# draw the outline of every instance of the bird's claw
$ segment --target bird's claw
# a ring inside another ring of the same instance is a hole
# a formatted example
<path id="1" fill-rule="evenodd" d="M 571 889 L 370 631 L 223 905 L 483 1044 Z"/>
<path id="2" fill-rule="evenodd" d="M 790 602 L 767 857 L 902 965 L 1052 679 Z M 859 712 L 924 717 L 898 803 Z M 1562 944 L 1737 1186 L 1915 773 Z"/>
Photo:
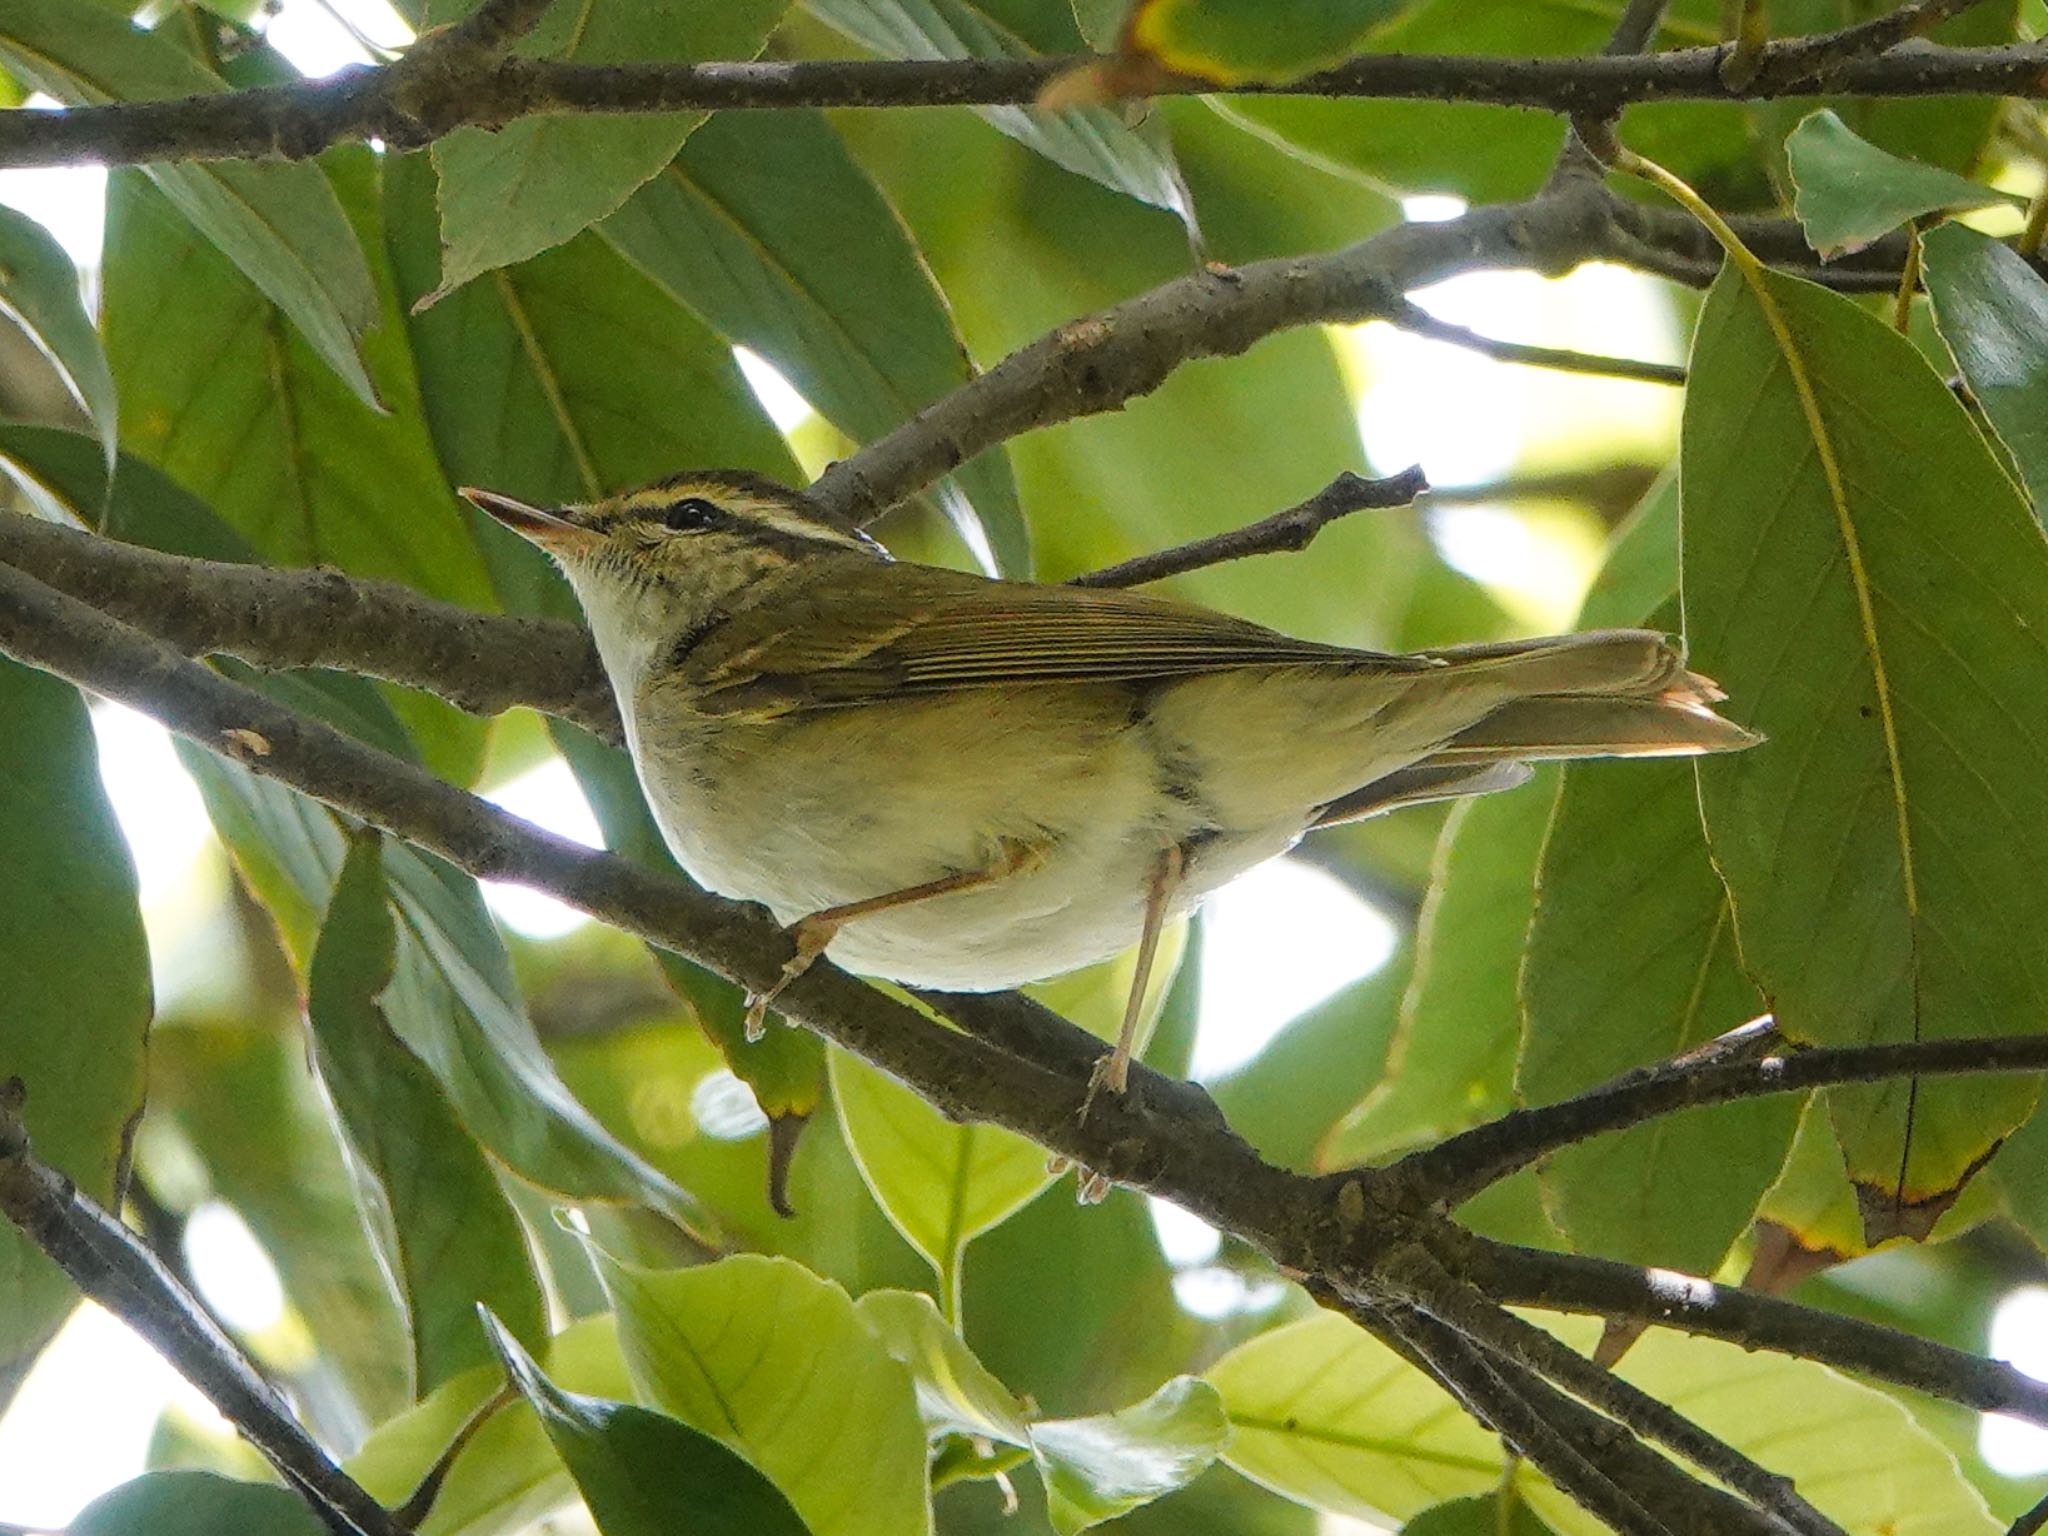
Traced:
<path id="1" fill-rule="evenodd" d="M 748 1043 L 757 1043 L 766 1033 L 766 1015 L 774 1001 L 788 985 L 803 975 L 823 952 L 837 932 L 839 923 L 809 915 L 784 930 L 794 945 L 794 954 L 783 965 L 780 976 L 766 991 L 747 993 L 744 1021 L 744 1037 Z"/>

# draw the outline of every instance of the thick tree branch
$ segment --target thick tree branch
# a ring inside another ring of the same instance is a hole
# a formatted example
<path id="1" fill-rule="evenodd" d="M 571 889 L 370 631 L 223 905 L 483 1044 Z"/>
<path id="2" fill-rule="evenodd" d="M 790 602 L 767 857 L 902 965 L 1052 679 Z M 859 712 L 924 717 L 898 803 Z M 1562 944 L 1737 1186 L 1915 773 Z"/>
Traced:
<path id="1" fill-rule="evenodd" d="M 913 61 L 903 60 L 594 65 L 452 50 L 421 63 L 431 37 L 393 64 L 346 70 L 325 79 L 171 100 L 0 114 L 0 166 L 308 156 L 340 141 L 376 139 L 401 148 L 421 146 L 464 126 L 492 128 L 538 113 L 640 113 L 797 107 L 873 108 L 946 105 L 1031 105 L 1051 79 L 1104 61 L 1085 55 L 1006 60 Z M 1817 71 L 1835 94 L 1877 97 L 1981 94 L 2038 97 L 2048 92 L 2048 56 L 2035 44 L 1969 49 L 1911 45 L 1873 54 L 1867 37 L 1842 58 L 1848 32 L 1768 43 L 1755 58 L 1755 77 L 1742 87 L 1723 80 L 1724 47 L 1697 47 L 1657 53 L 1530 58 L 1372 53 L 1280 88 L 1216 88 L 1197 81 L 1162 84 L 1161 94 L 1286 94 L 1507 105 L 1600 120 L 1633 103 L 1680 100 L 1741 102 L 1812 93 Z"/>
<path id="2" fill-rule="evenodd" d="M 2048 1072 L 2048 1034 L 1924 1041 L 1857 1047 L 1815 1048 L 1788 1044 L 1770 1034 L 1731 1036 L 1674 1060 L 1639 1069 L 1559 1104 L 1516 1111 L 1405 1156 L 1386 1171 L 1423 1196 L 1452 1206 L 1559 1148 L 1690 1108 L 1855 1082 L 1872 1082 L 1914 1076 Z"/>
<path id="3" fill-rule="evenodd" d="M 18 1079 L 0 1085 L 0 1212 L 41 1248 L 84 1293 L 131 1326 L 213 1401 L 333 1529 L 361 1536 L 405 1536 L 396 1520 L 321 1450 L 227 1337 L 138 1237 L 33 1154 L 21 1117 L 24 1088 Z"/>
<path id="4" fill-rule="evenodd" d="M 0 560 L 192 654 L 228 654 L 264 668 L 330 667 L 426 689 L 471 712 L 487 715 L 523 704 L 569 720 L 616 744 L 623 737 L 609 685 L 587 631 L 574 623 L 483 614 L 426 598 L 399 584 L 350 578 L 338 572 L 196 560 L 119 542 L 23 515 L 0 514 Z"/>

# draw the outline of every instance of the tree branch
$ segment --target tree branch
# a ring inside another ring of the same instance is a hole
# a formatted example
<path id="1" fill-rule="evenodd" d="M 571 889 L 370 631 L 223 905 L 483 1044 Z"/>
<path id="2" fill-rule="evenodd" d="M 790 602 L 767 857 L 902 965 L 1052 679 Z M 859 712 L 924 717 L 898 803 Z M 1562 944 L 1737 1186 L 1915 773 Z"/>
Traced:
<path id="1" fill-rule="evenodd" d="M 1393 476 L 1369 480 L 1347 471 L 1310 498 L 1251 524 L 1072 578 L 1067 585 L 1100 588 L 1121 588 L 1143 584 L 1229 561 L 1267 553 L 1305 550 L 1324 527 L 1356 511 L 1405 507 L 1430 488 L 1420 466 L 1413 466 Z"/>
<path id="2" fill-rule="evenodd" d="M 1982 1411 L 2007 1413 L 2048 1426 L 2048 1386 L 2010 1367 L 1893 1329 L 1711 1281 L 1594 1258 L 1517 1247 L 1484 1239 L 1456 1227 L 1436 1228 L 1428 1241 L 1446 1267 L 1467 1279 L 1497 1304 L 1635 1320 L 1815 1361 Z"/>
<path id="3" fill-rule="evenodd" d="M 1573 373 L 1682 386 L 1687 378 L 1684 366 L 1612 357 L 1496 339 L 1437 317 L 1410 300 L 1403 299 L 1375 318 L 1413 334 L 1463 348 L 1499 361 Z"/>
<path id="4" fill-rule="evenodd" d="M 1772 1034 L 1731 1036 L 1673 1060 L 1637 1070 L 1561 1103 L 1516 1111 L 1407 1155 L 1384 1171 L 1421 1197 L 1453 1206 L 1559 1148 L 1690 1108 L 1849 1083 L 1919 1076 L 2048 1072 L 2048 1034 L 1919 1041 L 1858 1047 L 1801 1047 Z"/>
<path id="5" fill-rule="evenodd" d="M 191 559 L 116 541 L 26 516 L 0 513 L 0 560 L 192 654 L 226 654 L 265 668 L 330 667 L 427 689 L 463 709 L 488 716 L 521 703 L 569 720 L 616 744 L 623 736 L 609 685 L 586 629 L 568 622 L 483 614 L 426 598 L 400 584 L 350 578 L 336 571 L 282 568 Z"/>
<path id="6" fill-rule="evenodd" d="M 25 1089 L 18 1078 L 0 1085 L 0 1211 L 30 1238 L 89 1296 L 131 1326 L 213 1401 L 335 1530 L 362 1536 L 405 1536 L 398 1522 L 321 1450 L 227 1337 L 138 1237 L 33 1154 L 20 1114 Z"/>
<path id="7" fill-rule="evenodd" d="M 1054 77 L 1105 62 L 1089 55 L 996 60 L 859 60 L 595 65 L 450 49 L 431 59 L 432 35 L 393 64 L 347 69 L 327 78 L 181 99 L 0 113 L 0 166 L 311 156 L 340 141 L 378 139 L 401 149 L 421 146 L 464 126 L 494 128 L 539 113 L 613 114 L 804 107 L 881 108 L 945 105 L 1031 105 Z M 1159 94 L 1293 95 L 1492 104 L 1603 120 L 1634 103 L 1683 100 L 1741 102 L 1812 93 L 1818 71 L 1832 94 L 1873 97 L 1982 94 L 2042 97 L 2044 53 L 2037 44 L 1965 49 L 1919 45 L 1875 52 L 1864 27 L 1767 44 L 1756 57 L 1756 77 L 1741 87 L 1722 79 L 1723 47 L 1697 47 L 1664 52 L 1531 58 L 1371 53 L 1282 87 L 1216 87 L 1194 80 L 1161 83 Z"/>

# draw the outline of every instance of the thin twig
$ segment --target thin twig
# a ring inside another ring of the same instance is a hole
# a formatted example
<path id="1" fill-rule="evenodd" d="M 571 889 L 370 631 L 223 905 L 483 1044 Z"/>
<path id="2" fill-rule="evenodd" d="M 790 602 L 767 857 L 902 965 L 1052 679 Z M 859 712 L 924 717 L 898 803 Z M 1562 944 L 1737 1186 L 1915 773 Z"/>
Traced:
<path id="1" fill-rule="evenodd" d="M 2048 1426 L 2048 1386 L 2001 1362 L 1988 1360 L 1887 1327 L 1797 1304 L 1764 1293 L 1601 1259 L 1520 1248 L 1443 1226 L 1428 1239 L 1440 1260 L 1499 1304 L 1633 1320 L 1819 1362 L 1983 1411 L 2006 1413 Z"/>
<path id="2" fill-rule="evenodd" d="M 1381 321 L 1417 335 L 1467 349 L 1499 361 L 1566 372 L 1682 386 L 1687 376 L 1684 366 L 1607 356 L 1496 339 L 1434 316 L 1419 305 L 1405 299 L 1375 317 Z"/>
<path id="3" fill-rule="evenodd" d="M 2007 1536 L 2037 1536 L 2048 1528 L 2048 1497 L 2044 1497 L 2016 1519 L 2008 1529 Z"/>
<path id="4" fill-rule="evenodd" d="M 1911 0 L 1889 12 L 1834 32 L 1784 40 L 1763 46 L 1756 54 L 1754 71 L 1742 87 L 1745 91 L 1775 93 L 1795 87 L 1833 86 L 1833 79 L 1848 66 L 1877 57 L 1985 1 L 1981 0 Z"/>
<path id="5" fill-rule="evenodd" d="M 1800 1496 L 1789 1478 L 1773 1473 L 1667 1404 L 1569 1348 L 1557 1338 L 1493 1305 L 1431 1259 L 1418 1266 L 1422 1283 L 1412 1300 L 1472 1339 L 1547 1378 L 1645 1438 L 1658 1442 L 1731 1488 L 1801 1536 L 1845 1536 L 1840 1527 Z"/>
<path id="6" fill-rule="evenodd" d="M 141 1239 L 33 1154 L 21 1117 L 24 1087 L 18 1078 L 0 1086 L 0 1209 L 89 1296 L 143 1336 L 222 1412 L 333 1527 L 362 1536 L 403 1536 L 403 1528 L 363 1488 L 346 1475 L 306 1433 L 229 1338 L 159 1262 Z"/>
<path id="7" fill-rule="evenodd" d="M 2048 1072 L 2048 1034 L 1917 1041 L 1858 1047 L 1782 1047 L 1778 1037 L 1733 1039 L 1671 1061 L 1639 1069 L 1558 1104 L 1519 1110 L 1405 1156 L 1385 1171 L 1425 1198 L 1453 1206 L 1557 1149 L 1690 1108 L 1855 1082 L 1870 1082 L 1918 1076 Z"/>
<path id="8" fill-rule="evenodd" d="M 1393 476 L 1371 480 L 1347 471 L 1311 497 L 1250 525 L 1139 557 L 1070 579 L 1069 586 L 1122 589 L 1230 561 L 1266 553 L 1303 550 L 1331 523 L 1359 510 L 1403 508 L 1430 488 L 1420 466 L 1413 466 Z"/>

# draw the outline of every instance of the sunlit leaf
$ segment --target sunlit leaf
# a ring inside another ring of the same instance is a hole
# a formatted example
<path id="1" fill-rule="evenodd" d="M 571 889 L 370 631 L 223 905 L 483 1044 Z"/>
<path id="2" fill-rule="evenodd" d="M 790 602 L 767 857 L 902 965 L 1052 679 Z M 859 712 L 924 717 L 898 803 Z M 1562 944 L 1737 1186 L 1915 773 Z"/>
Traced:
<path id="1" fill-rule="evenodd" d="M 524 117 L 493 130 L 461 129 L 434 143 L 431 154 L 440 179 L 439 204 L 444 251 L 438 292 L 452 291 L 490 269 L 512 264 L 556 246 L 612 211 L 670 160 L 706 114 L 671 112 L 624 117 L 599 114 L 546 114 Z M 756 55 L 790 0 L 728 0 L 710 7 L 681 0 L 587 0 L 583 5 L 555 7 L 521 46 L 521 53 L 585 64 L 745 59 Z M 431 19 L 445 20 L 473 6 L 439 0 L 428 7 Z"/>
<path id="2" fill-rule="evenodd" d="M 143 1108 L 146 1036 L 152 1013 L 151 965 L 138 907 L 134 866 L 100 782 L 98 757 L 84 701 L 70 684 L 0 657 L 0 870 L 0 977 L 6 977 L 7 1004 L 0 1012 L 0 1081 L 18 1077 L 27 1091 L 22 1117 L 37 1154 L 101 1203 L 114 1204 L 135 1119 Z M 76 1291 L 29 1237 L 9 1224 L 0 1228 L 0 1405 L 9 1399 L 40 1350 L 76 1302 Z"/>
<path id="3" fill-rule="evenodd" d="M 889 1354 L 912 1372 L 919 1410 L 931 1438 L 952 1434 L 975 1436 L 1021 1446 L 1031 1443 L 1024 1406 L 971 1352 L 957 1331 L 944 1320 L 931 1298 L 920 1292 L 881 1290 L 865 1294 L 854 1304 L 857 1316 L 879 1339 Z"/>
<path id="4" fill-rule="evenodd" d="M 274 1485 L 239 1482 L 201 1471 L 164 1471 L 145 1474 L 92 1501 L 68 1526 L 69 1536 L 216 1536 L 223 1531 L 261 1532 L 263 1536 L 322 1536 L 328 1529 L 300 1494 Z"/>
<path id="5" fill-rule="evenodd" d="M 359 243 L 319 166 L 230 160 L 194 162 L 156 160 L 145 172 L 177 209 L 291 320 L 315 353 L 359 400 L 373 406 L 378 396 L 363 345 L 364 334 L 378 323 L 378 299 Z M 28 84 L 69 105 L 88 105 L 128 99 L 205 95 L 226 89 L 225 82 L 170 40 L 138 29 L 121 13 L 54 0 L 13 0 L 0 24 L 0 58 Z M 120 254 L 118 240 L 109 240 L 109 257 Z"/>
<path id="6" fill-rule="evenodd" d="M 1965 226 L 1949 224 L 1930 232 L 1924 239 L 1925 282 L 1938 328 L 1972 393 L 2013 460 L 2034 501 L 2037 518 L 2048 501 L 2048 285 L 2026 261 L 2007 246 Z"/>
<path id="7" fill-rule="evenodd" d="M 485 1303 L 517 1333 L 532 1340 L 545 1334 L 545 1307 L 520 1228 L 480 1150 L 456 1118 L 440 1086 L 400 1039 L 383 1007 L 397 964 L 398 933 L 388 903 L 380 842 L 371 834 L 353 839 L 335 886 L 309 968 L 306 1012 L 318 1069 L 351 1145 L 372 1231 L 378 1234 L 410 1321 L 416 1392 L 423 1394 L 458 1372 L 492 1358 L 474 1309 Z"/>
<path id="8" fill-rule="evenodd" d="M 817 1536 L 863 1536 L 879 1530 L 913 1536 L 932 1528 L 925 1482 L 925 1441 L 909 1373 L 861 1323 L 844 1291 L 787 1260 L 740 1254 L 696 1269 L 657 1272 L 635 1269 L 601 1257 L 600 1270 L 617 1308 L 620 1342 L 640 1398 L 738 1450 L 774 1482 Z"/>
<path id="9" fill-rule="evenodd" d="M 1053 1181 L 1044 1149 L 999 1126 L 948 1119 L 894 1079 L 843 1052 L 830 1052 L 830 1071 L 844 1133 L 872 1193 L 907 1240 L 932 1264 L 940 1279 L 945 1310 L 958 1321 L 961 1258 L 967 1243 L 1031 1201 Z M 1069 1020 L 1107 1040 L 1117 1033 L 1134 972 L 1135 954 L 1129 954 L 1025 989 Z M 1179 962 L 1186 926 L 1174 925 L 1162 937 L 1140 1024 L 1140 1048 L 1149 1035 Z"/>
<path id="10" fill-rule="evenodd" d="M 722 114 L 695 133 L 680 154 L 599 229 L 621 252 L 727 337 L 768 359 L 829 420 L 859 441 L 877 438 L 973 375 L 943 296 L 895 213 L 818 113 Z M 967 464 L 941 493 L 950 514 L 979 531 L 1004 575 L 1029 574 L 1029 544 L 1006 456 L 999 447 Z"/>
<path id="11" fill-rule="evenodd" d="M 1789 169 L 1797 189 L 1793 207 L 1811 245 L 1826 259 L 1862 249 L 1902 225 L 1931 213 L 1979 207 L 2007 200 L 2003 194 L 1942 169 L 1889 154 L 1853 133 L 1834 111 L 1824 110 L 1808 115 L 1788 137 L 1785 146 Z"/>
<path id="12" fill-rule="evenodd" d="M 743 1458 L 717 1440 L 677 1420 L 639 1406 L 571 1392 L 550 1381 L 508 1329 L 487 1318 L 492 1339 L 510 1379 L 538 1415 L 550 1440 L 573 1476 L 602 1536 L 807 1536 L 807 1527 L 772 1483 Z"/>
<path id="13" fill-rule="evenodd" d="M 1086 1418 L 1038 1422 L 1030 1430 L 1034 1456 L 1044 1481 L 1052 1524 L 1060 1536 L 1067 1536 L 1118 1516 L 1184 1485 L 1214 1461 L 1231 1436 L 1221 1397 L 1211 1382 L 1183 1375 L 1168 1382 L 1144 1401 L 1113 1413 Z"/>
<path id="14" fill-rule="evenodd" d="M 113 471 L 117 455 L 118 411 L 114 383 L 98 335 L 83 306 L 77 272 L 65 251 L 40 223 L 10 208 L 0 208 L 0 309 L 13 317 L 47 354 L 64 386 L 97 429 L 109 473 Z"/>
<path id="15" fill-rule="evenodd" d="M 1700 318 L 1683 441 L 1685 612 L 1692 644 L 1730 694 L 1729 712 L 1767 735 L 1765 747 L 1702 761 L 1698 771 L 1709 839 L 1731 895 L 1742 955 L 1781 1025 L 1793 1038 L 1833 1044 L 1999 1034 L 2038 1028 L 2048 994 L 2029 936 L 2048 915 L 2038 872 L 2048 858 L 2048 695 L 2034 685 L 2048 634 L 2048 540 L 1961 406 L 1909 341 L 1852 302 L 1791 278 L 1764 277 L 1762 291 L 1725 272 Z M 1831 1102 L 1852 1177 L 1885 1209 L 1940 1200 L 2032 1106 L 2038 1086 L 2029 1080 L 1921 1084 L 1906 1163 L 1907 1083 L 1839 1091 Z"/>
<path id="16" fill-rule="evenodd" d="M 522 1401 L 495 1413 L 479 1428 L 450 1469 L 418 1536 L 513 1536 L 574 1497 L 575 1485 L 531 1408 Z M 468 1421 L 500 1389 L 502 1374 L 494 1365 L 462 1373 L 416 1407 L 383 1423 L 346 1465 L 346 1470 L 386 1506 L 397 1506 L 412 1494 Z M 614 1319 L 608 1314 L 578 1322 L 547 1340 L 538 1357 L 550 1380 L 566 1390 L 618 1401 L 630 1401 L 634 1391 L 619 1349 Z"/>
<path id="17" fill-rule="evenodd" d="M 1320 1509 L 1379 1523 L 1400 1520 L 1447 1499 L 1484 1493 L 1498 1481 L 1502 1465 L 1501 1443 L 1403 1358 L 1339 1316 L 1319 1314 L 1260 1335 L 1231 1351 L 1204 1373 L 1221 1394 L 1232 1434 L 1223 1456 L 1234 1468 L 1271 1489 Z"/>

